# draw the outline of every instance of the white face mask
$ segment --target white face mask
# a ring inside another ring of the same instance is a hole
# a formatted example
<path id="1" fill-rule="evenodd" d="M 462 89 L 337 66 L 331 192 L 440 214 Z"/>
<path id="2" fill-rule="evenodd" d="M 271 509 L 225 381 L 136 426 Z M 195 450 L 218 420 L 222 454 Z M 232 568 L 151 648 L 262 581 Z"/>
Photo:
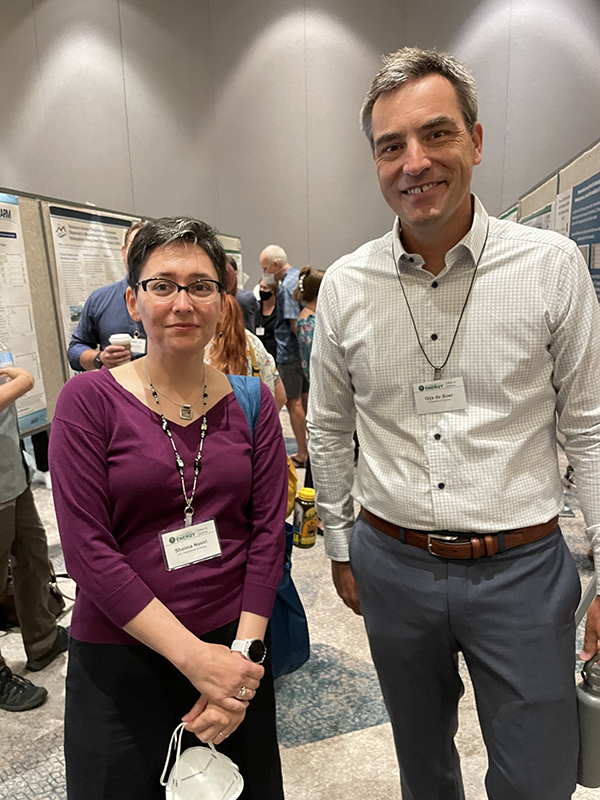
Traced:
<path id="1" fill-rule="evenodd" d="M 276 287 L 278 283 L 274 276 L 274 275 L 263 272 L 261 277 L 263 282 L 270 287 Z"/>

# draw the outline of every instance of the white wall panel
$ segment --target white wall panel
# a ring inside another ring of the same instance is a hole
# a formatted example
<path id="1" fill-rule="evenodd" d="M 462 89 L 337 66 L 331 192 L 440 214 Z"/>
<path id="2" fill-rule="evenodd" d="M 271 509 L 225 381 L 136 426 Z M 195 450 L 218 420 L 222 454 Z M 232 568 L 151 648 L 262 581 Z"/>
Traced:
<path id="1" fill-rule="evenodd" d="M 126 211 L 133 211 L 123 87 L 123 81 L 117 1 L 65 0 L 34 0 L 33 9 L 40 73 L 39 83 L 43 120 L 43 132 L 30 143 L 33 149 L 39 148 L 46 162 L 43 179 L 36 183 L 35 191 L 81 202 L 89 201 L 99 205 L 110 206 Z M 24 188 L 19 180 L 17 188 Z"/>
<path id="2" fill-rule="evenodd" d="M 391 18 L 389 3 L 381 0 L 367 4 L 359 0 L 329 0 L 328 4 L 308 1 L 306 14 L 308 165 L 308 215 L 309 263 L 318 268 L 324 268 L 341 256 L 371 239 L 381 236 L 392 226 L 393 214 L 381 197 L 370 147 L 359 126 L 359 113 L 366 93 L 375 74 L 381 65 L 381 53 L 396 50 L 404 42 L 404 12 L 400 4 Z"/>
<path id="3" fill-rule="evenodd" d="M 136 210 L 151 216 L 195 215 L 216 225 L 219 220 L 217 168 L 215 158 L 215 141 L 210 21 L 208 0 L 179 0 L 175 3 L 166 3 L 161 0 L 130 0 L 121 4 L 121 9 L 125 86 L 131 153 L 131 169 Z"/>
<path id="4" fill-rule="evenodd" d="M 48 163 L 45 126 L 36 49 L 34 20 L 29 3 L 2 2 L 0 6 L 0 104 L 0 186 L 17 187 L 24 191 L 39 192 L 39 186 L 48 184 Z"/>
<path id="5" fill-rule="evenodd" d="M 506 122 L 506 153 L 504 187 L 504 207 L 542 180 L 597 138 L 600 130 L 600 3 L 594 0 L 512 0 L 509 89 Z"/>
<path id="6" fill-rule="evenodd" d="M 389 228 L 392 216 L 380 196 L 369 148 L 358 128 L 358 110 L 383 54 L 408 43 L 451 50 L 471 67 L 479 84 L 481 121 L 484 127 L 484 161 L 474 172 L 474 188 L 492 213 L 498 213 L 599 136 L 600 124 L 600 2 L 593 0 L 422 0 L 418 4 L 396 0 L 211 0 L 0 0 L 0 185 L 151 215 L 185 213 L 201 216 L 243 239 L 246 271 L 256 278 L 258 253 L 269 242 L 284 245 L 294 263 L 322 266 Z"/>
<path id="7" fill-rule="evenodd" d="M 303 5 L 293 0 L 255 0 L 246 4 L 229 0 L 212 0 L 211 16 L 216 124 L 218 135 L 216 154 L 219 175 L 220 223 L 221 230 L 242 236 L 245 270 L 255 278 L 259 275 L 258 258 L 261 250 L 268 244 L 280 244 L 288 253 L 291 263 L 303 266 L 308 254 L 307 221 L 307 147 L 306 136 L 305 29 Z"/>
<path id="8" fill-rule="evenodd" d="M 428 48 L 432 47 L 452 53 L 469 67 L 478 83 L 479 115 L 484 130 L 482 164 L 475 168 L 473 175 L 473 189 L 491 213 L 498 213 L 502 207 L 502 185 L 505 158 L 505 128 L 510 28 L 510 3 L 505 0 L 463 0 L 459 3 L 450 3 L 445 0 L 421 0 L 418 5 L 409 4 L 406 44 Z"/>

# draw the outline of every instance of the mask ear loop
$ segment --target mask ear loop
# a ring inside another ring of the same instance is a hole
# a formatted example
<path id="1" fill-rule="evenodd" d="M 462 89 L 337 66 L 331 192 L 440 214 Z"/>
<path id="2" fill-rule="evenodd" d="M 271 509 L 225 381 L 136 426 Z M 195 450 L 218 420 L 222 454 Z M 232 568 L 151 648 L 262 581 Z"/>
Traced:
<path id="1" fill-rule="evenodd" d="M 174 785 L 176 788 L 179 784 L 179 765 L 183 732 L 186 723 L 182 723 L 176 727 L 171 737 L 164 766 L 160 780 L 160 784 L 166 787 L 168 783 L 166 776 L 171 756 L 171 751 L 176 748 L 175 775 Z"/>

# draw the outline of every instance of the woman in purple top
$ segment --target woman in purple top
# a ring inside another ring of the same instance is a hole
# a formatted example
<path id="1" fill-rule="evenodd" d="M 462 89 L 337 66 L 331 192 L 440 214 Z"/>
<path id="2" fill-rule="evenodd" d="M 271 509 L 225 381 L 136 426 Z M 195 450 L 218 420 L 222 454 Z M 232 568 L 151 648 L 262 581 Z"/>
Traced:
<path id="1" fill-rule="evenodd" d="M 204 349 L 216 330 L 224 279 L 225 254 L 213 230 L 203 222 L 187 219 L 167 219 L 146 223 L 130 248 L 127 302 L 132 319 L 143 322 L 148 341 L 148 356 L 112 369 L 88 373 L 64 385 L 53 420 L 50 454 L 57 516 L 67 566 L 79 589 L 72 619 L 66 705 L 65 740 L 68 800 L 151 800 L 165 797 L 159 778 L 171 734 L 181 718 L 187 722 L 188 740 L 212 741 L 238 764 L 246 782 L 242 799 L 281 800 L 283 793 L 275 726 L 274 694 L 265 635 L 283 565 L 287 475 L 284 443 L 271 392 L 260 383 L 260 410 L 253 432 L 226 376 L 204 364 Z"/>

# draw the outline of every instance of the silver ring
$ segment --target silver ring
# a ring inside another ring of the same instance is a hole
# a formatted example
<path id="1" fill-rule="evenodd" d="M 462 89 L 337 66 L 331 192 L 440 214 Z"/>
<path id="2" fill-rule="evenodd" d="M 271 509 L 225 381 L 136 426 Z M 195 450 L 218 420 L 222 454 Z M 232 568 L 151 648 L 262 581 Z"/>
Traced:
<path id="1" fill-rule="evenodd" d="M 243 699 L 247 691 L 247 687 L 246 686 L 242 686 L 237 695 L 238 699 Z"/>

